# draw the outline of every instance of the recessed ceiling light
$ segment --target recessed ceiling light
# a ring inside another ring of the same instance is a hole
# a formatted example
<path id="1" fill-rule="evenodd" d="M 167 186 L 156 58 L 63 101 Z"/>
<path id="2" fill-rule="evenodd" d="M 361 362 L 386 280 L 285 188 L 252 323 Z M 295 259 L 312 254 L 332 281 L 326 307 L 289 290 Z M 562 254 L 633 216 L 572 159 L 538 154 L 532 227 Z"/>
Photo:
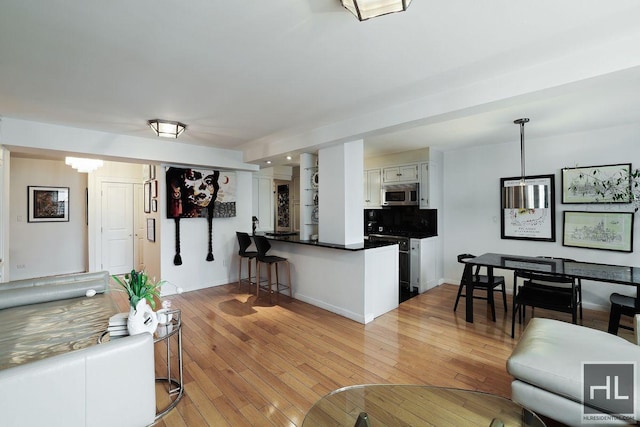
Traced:
<path id="1" fill-rule="evenodd" d="M 287 160 L 292 160 L 292 156 L 289 155 L 287 156 L 286 157 Z"/>
<path id="2" fill-rule="evenodd" d="M 269 159 L 268 161 L 267 159 L 266 164 L 271 164 L 272 163 Z"/>

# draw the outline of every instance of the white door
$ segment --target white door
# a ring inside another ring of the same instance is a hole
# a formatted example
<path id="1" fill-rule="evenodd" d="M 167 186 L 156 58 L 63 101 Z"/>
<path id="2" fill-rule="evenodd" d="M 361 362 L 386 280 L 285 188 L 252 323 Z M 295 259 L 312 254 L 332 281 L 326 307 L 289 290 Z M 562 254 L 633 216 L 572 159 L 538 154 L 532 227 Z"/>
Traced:
<path id="1" fill-rule="evenodd" d="M 142 214 L 144 207 L 144 189 L 142 184 L 133 184 L 133 188 L 134 200 L 133 204 L 134 208 L 133 212 L 134 220 L 134 244 L 133 248 L 135 269 L 140 272 L 145 269 L 144 260 L 144 240 L 146 236 L 145 218 Z"/>
<path id="2" fill-rule="evenodd" d="M 134 229 L 133 212 L 133 184 L 127 183 L 116 183 L 104 182 L 102 186 L 102 268 L 112 274 L 124 274 L 130 272 L 134 267 L 133 249 L 134 245 L 133 233 Z"/>

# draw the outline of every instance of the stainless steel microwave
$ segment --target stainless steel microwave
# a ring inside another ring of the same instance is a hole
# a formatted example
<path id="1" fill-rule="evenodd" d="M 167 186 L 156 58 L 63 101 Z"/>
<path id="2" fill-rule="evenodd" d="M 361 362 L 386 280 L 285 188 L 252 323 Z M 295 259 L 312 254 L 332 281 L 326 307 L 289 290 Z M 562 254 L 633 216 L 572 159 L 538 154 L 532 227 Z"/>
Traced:
<path id="1" fill-rule="evenodd" d="M 418 183 L 412 183 L 408 184 L 395 184 L 383 185 L 381 196 L 381 206 L 402 206 L 419 205 L 419 187 Z"/>

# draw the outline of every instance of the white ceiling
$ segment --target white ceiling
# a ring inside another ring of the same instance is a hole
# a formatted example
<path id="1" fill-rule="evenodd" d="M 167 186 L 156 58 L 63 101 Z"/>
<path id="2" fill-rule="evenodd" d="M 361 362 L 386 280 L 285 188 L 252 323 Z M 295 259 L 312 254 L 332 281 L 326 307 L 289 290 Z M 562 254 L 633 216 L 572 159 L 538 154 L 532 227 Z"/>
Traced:
<path id="1" fill-rule="evenodd" d="M 277 0 L 245 2 L 154 0 L 111 0 L 101 4 L 68 0 L 2 0 L 0 11 L 0 116 L 151 138 L 146 120 L 156 118 L 181 121 L 189 125 L 180 142 L 243 150 L 246 161 L 258 163 L 267 158 L 278 159 L 334 142 L 363 137 L 367 157 L 429 146 L 446 149 L 520 139 L 514 118 L 530 117 L 526 135 L 534 137 L 637 122 L 640 114 L 640 3 L 636 0 L 488 0 L 414 0 L 408 11 L 360 22 L 335 0 Z"/>

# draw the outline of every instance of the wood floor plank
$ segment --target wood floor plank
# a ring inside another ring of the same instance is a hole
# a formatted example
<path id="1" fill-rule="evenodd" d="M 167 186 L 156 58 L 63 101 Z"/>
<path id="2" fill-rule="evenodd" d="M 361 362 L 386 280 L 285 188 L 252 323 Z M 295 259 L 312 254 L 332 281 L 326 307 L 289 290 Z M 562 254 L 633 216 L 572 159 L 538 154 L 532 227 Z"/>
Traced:
<path id="1" fill-rule="evenodd" d="M 511 313 L 497 304 L 497 322 L 492 322 L 486 304 L 474 304 L 475 323 L 470 324 L 464 321 L 464 299 L 456 313 L 452 311 L 458 285 L 442 285 L 401 304 L 399 308 L 377 318 L 366 326 L 302 302 L 281 297 L 270 303 L 267 295 L 256 298 L 245 285 L 239 292 L 236 283 L 172 296 L 173 306 L 182 310 L 186 392 L 182 401 L 156 425 L 164 427 L 177 425 L 242 426 L 300 426 L 306 413 L 317 400 L 336 389 L 355 384 L 388 383 L 431 385 L 484 391 L 509 398 L 511 378 L 506 371 L 506 361 L 526 325 L 516 325 L 516 340 L 511 339 Z M 602 330 L 607 329 L 607 313 L 585 310 L 583 325 Z M 536 309 L 536 316 L 570 320 L 565 314 Z M 461 415 L 459 419 L 473 419 L 473 411 Z M 620 332 L 627 339 L 633 339 L 632 333 Z M 412 403 L 402 403 L 410 408 Z"/>

